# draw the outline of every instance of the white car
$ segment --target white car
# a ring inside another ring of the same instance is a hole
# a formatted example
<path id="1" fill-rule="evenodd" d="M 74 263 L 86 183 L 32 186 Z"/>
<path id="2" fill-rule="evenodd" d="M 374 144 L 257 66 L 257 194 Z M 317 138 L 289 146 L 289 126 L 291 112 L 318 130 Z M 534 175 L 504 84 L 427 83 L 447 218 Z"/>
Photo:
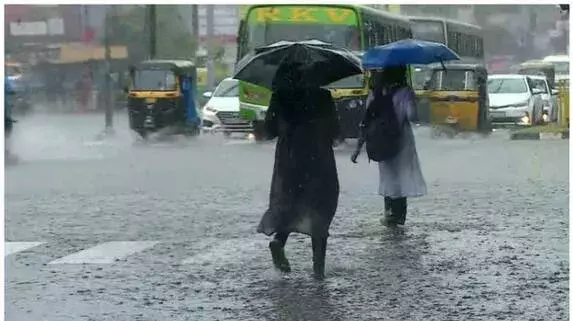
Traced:
<path id="1" fill-rule="evenodd" d="M 544 104 L 541 96 L 542 91 L 531 86 L 531 76 L 514 74 L 505 74 L 501 75 L 492 75 L 488 77 L 488 87 L 489 109 L 491 119 L 493 124 L 503 124 L 528 125 L 539 124 L 543 122 L 543 110 Z"/>
<path id="2" fill-rule="evenodd" d="M 569 80 L 569 65 L 570 57 L 567 55 L 555 55 L 553 56 L 548 56 L 543 59 L 544 62 L 548 62 L 554 65 L 555 71 L 555 80 L 557 84 L 561 80 Z"/>
<path id="3" fill-rule="evenodd" d="M 214 92 L 206 92 L 202 95 L 209 99 L 203 108 L 202 115 L 203 130 L 211 132 L 223 132 L 226 137 L 233 133 L 247 133 L 252 132 L 252 126 L 250 122 L 239 118 L 239 84 L 238 80 L 231 78 L 227 78 L 220 82 Z"/>

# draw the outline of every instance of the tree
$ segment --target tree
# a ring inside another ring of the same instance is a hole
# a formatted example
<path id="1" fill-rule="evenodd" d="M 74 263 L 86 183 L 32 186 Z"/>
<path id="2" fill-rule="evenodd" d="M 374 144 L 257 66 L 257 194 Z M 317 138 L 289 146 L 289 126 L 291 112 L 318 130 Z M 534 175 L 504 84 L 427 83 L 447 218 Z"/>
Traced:
<path id="1" fill-rule="evenodd" d="M 191 33 L 179 13 L 176 6 L 172 5 L 158 5 L 156 8 L 156 48 L 157 58 L 170 59 L 193 59 L 195 51 L 197 47 L 197 41 L 193 39 Z M 116 15 L 109 13 L 106 18 L 106 23 L 111 24 L 112 30 L 111 43 L 125 45 L 128 47 L 130 60 L 135 61 L 145 60 L 149 53 L 149 27 L 146 6 L 138 6 L 122 6 L 121 10 L 116 10 Z"/>

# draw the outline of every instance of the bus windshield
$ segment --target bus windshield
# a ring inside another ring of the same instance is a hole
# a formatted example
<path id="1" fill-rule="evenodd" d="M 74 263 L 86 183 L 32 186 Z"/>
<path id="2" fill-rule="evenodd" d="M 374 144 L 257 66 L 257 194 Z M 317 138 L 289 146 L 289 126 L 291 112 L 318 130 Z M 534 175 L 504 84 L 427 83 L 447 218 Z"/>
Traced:
<path id="1" fill-rule="evenodd" d="M 359 50 L 359 34 L 357 26 L 338 24 L 323 24 L 277 23 L 273 22 L 265 24 L 254 24 L 249 26 L 249 48 L 253 49 L 257 47 L 268 45 L 276 42 L 286 40 L 286 41 L 319 40 L 344 48 L 351 50 Z"/>
<path id="2" fill-rule="evenodd" d="M 133 90 L 164 91 L 170 91 L 176 89 L 176 78 L 173 72 L 169 70 L 149 69 L 142 69 L 135 72 L 133 83 Z"/>
<path id="3" fill-rule="evenodd" d="M 446 40 L 444 27 L 443 23 L 439 21 L 421 20 L 413 20 L 412 29 L 413 37 L 420 40 L 436 42 L 446 44 Z"/>
<path id="4" fill-rule="evenodd" d="M 552 62 L 553 66 L 554 64 L 555 72 L 556 74 L 563 75 L 561 74 L 569 75 L 569 62 L 567 61 L 563 62 Z"/>

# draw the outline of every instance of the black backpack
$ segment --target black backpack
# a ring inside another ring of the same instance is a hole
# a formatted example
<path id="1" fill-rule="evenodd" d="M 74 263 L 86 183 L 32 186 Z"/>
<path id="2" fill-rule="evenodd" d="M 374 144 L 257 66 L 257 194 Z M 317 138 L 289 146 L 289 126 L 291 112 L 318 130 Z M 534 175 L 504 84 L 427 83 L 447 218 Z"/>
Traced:
<path id="1" fill-rule="evenodd" d="M 366 146 L 367 155 L 372 161 L 379 162 L 389 160 L 395 157 L 401 151 L 402 147 L 403 124 L 399 122 L 394 108 L 393 97 L 396 90 L 393 90 L 384 95 L 375 95 L 367 109 L 367 114 L 365 120 L 365 125 L 363 135 Z"/>

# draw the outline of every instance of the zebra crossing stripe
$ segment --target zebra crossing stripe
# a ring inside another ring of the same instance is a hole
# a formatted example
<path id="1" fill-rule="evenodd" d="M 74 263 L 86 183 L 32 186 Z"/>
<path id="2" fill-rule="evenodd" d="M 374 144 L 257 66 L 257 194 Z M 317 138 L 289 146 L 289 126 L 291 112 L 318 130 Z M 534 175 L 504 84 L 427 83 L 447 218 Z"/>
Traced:
<path id="1" fill-rule="evenodd" d="M 49 263 L 50 265 L 59 264 L 109 264 L 113 263 L 117 260 L 123 259 L 136 253 L 143 251 L 152 247 L 159 243 L 155 241 L 140 241 L 136 242 L 132 241 L 116 241 L 112 242 L 106 242 L 84 250 L 69 255 L 53 261 Z"/>
<path id="2" fill-rule="evenodd" d="M 5 257 L 19 252 L 27 250 L 45 243 L 46 242 L 5 242 Z"/>

